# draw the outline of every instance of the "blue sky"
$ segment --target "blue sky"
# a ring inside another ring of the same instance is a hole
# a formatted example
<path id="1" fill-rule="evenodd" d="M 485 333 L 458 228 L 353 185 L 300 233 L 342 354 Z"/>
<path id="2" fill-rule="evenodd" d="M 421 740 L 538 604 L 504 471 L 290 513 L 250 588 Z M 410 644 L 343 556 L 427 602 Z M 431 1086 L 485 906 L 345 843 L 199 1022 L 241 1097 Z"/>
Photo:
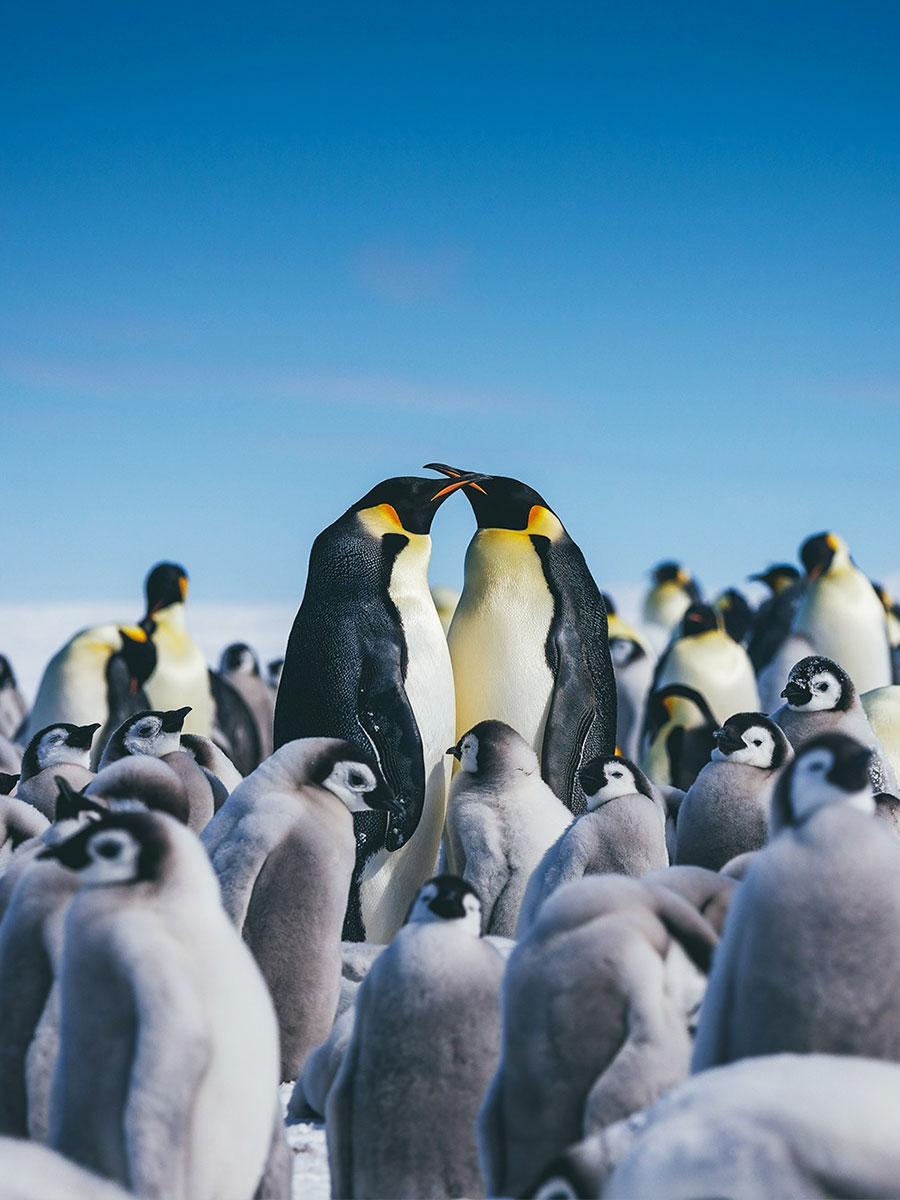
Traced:
<path id="1" fill-rule="evenodd" d="M 601 586 L 637 581 L 658 558 L 681 557 L 712 587 L 794 554 L 806 534 L 833 527 L 846 536 L 860 565 L 877 578 L 900 568 L 896 522 L 900 436 L 900 10 L 895 4 L 481 3 L 295 5 L 97 3 L 16 5 L 5 17 L 2 72 L 0 395 L 5 490 L 3 601 L 136 595 L 147 567 L 164 556 L 186 563 L 197 598 L 228 601 L 299 601 L 311 538 L 381 477 L 415 472 L 431 459 L 523 478 L 542 492 L 583 548 Z M 433 582 L 459 583 L 472 521 L 467 504 L 454 498 L 436 520 Z"/>

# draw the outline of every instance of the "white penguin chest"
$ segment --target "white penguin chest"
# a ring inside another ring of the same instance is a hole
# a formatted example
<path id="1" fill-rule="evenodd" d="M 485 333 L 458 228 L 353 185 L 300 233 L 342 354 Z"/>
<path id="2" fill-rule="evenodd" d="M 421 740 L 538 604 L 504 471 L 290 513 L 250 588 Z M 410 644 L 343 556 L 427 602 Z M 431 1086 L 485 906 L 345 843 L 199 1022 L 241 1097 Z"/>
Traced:
<path id="1" fill-rule="evenodd" d="M 860 693 L 889 684 L 891 679 L 890 653 L 883 607 L 867 578 L 853 568 L 821 577 L 803 598 L 794 622 L 794 628 L 808 637 L 818 653 L 834 659 L 847 671 Z"/>

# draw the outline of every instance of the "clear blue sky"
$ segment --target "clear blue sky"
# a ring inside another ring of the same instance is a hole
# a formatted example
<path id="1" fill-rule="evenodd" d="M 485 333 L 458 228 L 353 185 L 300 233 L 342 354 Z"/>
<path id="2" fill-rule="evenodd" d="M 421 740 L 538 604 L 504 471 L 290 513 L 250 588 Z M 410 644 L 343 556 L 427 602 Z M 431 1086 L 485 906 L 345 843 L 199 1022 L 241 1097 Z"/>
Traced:
<path id="1" fill-rule="evenodd" d="M 804 535 L 830 526 L 845 534 L 861 566 L 877 577 L 898 569 L 900 415 L 900 8 L 896 4 L 770 3 L 362 3 L 304 4 L 36 3 L 8 7 L 2 41 L 0 375 L 3 481 L 3 601 L 136 595 L 147 567 L 163 556 L 185 562 L 202 600 L 288 601 L 301 595 L 311 538 L 380 477 L 416 472 L 429 459 L 520 477 L 540 489 L 580 543 L 601 585 L 636 580 L 661 556 L 682 557 L 707 584 L 724 584 L 793 554 Z M 467 503 L 453 498 L 436 520 L 433 582 L 457 583 L 473 521 Z"/>

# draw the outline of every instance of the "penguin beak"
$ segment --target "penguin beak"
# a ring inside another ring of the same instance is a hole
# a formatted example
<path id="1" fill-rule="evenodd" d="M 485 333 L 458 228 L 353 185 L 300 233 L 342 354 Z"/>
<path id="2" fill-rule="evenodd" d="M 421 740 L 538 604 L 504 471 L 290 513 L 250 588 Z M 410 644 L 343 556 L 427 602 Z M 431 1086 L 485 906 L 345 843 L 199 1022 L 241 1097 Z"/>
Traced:
<path id="1" fill-rule="evenodd" d="M 90 749 L 94 734 L 100 727 L 100 723 L 94 723 L 94 724 L 78 727 L 68 734 L 67 744 L 76 749 Z"/>
<path id="2" fill-rule="evenodd" d="M 787 699 L 788 703 L 794 706 L 801 706 L 809 702 L 811 698 L 811 691 L 802 685 L 793 681 L 789 681 L 782 692 L 781 697 Z"/>
<path id="3" fill-rule="evenodd" d="M 192 711 L 191 706 L 186 706 L 178 710 L 170 710 L 163 714 L 161 728 L 163 732 L 181 732 L 186 716 Z"/>
<path id="4" fill-rule="evenodd" d="M 717 747 L 723 754 L 728 755 L 743 748 L 745 744 L 742 738 L 726 728 L 721 728 L 714 731 L 713 736 Z"/>
<path id="5" fill-rule="evenodd" d="M 445 755 L 453 756 L 457 761 L 461 760 L 461 751 L 458 745 L 456 745 L 449 748 L 445 751 Z"/>
<path id="6" fill-rule="evenodd" d="M 850 793 L 858 792 L 865 788 L 869 780 L 868 772 L 870 760 L 873 752 L 868 747 L 860 747 L 848 756 L 835 762 L 826 777 L 828 781 Z"/>

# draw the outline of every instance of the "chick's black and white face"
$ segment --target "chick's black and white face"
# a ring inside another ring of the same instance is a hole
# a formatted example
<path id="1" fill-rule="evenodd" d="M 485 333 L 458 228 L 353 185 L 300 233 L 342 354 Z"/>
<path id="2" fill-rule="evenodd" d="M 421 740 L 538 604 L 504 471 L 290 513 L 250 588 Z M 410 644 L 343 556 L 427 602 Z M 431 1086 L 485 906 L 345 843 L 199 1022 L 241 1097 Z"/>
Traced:
<path id="1" fill-rule="evenodd" d="M 585 797 L 588 811 L 593 811 L 603 803 L 619 797 L 636 793 L 638 789 L 632 772 L 626 765 L 616 760 L 612 760 L 603 766 L 603 771 L 605 782 L 593 795 Z"/>
<path id="2" fill-rule="evenodd" d="M 831 672 L 822 670 L 812 675 L 809 681 L 809 689 L 811 693 L 811 698 L 806 705 L 801 706 L 803 711 L 827 711 L 835 709 L 840 702 L 842 689 L 840 681 Z"/>
<path id="3" fill-rule="evenodd" d="M 472 774 L 477 774 L 478 770 L 478 739 L 476 735 L 470 733 L 465 735 L 460 744 L 460 754 L 459 761 L 461 769 Z"/>
<path id="4" fill-rule="evenodd" d="M 135 721 L 126 732 L 123 740 L 126 751 L 133 756 L 143 754 L 158 757 L 177 751 L 181 748 L 180 731 L 164 731 L 162 727 L 162 718 L 155 714 L 148 714 Z"/>
<path id="5" fill-rule="evenodd" d="M 777 749 L 775 736 L 770 730 L 762 726 L 752 726 L 740 734 L 743 745 L 727 753 L 717 746 L 711 753 L 712 760 L 733 762 L 749 765 L 763 769 L 770 769 L 774 761 Z"/>
<path id="6" fill-rule="evenodd" d="M 89 769 L 90 747 L 75 747 L 68 743 L 69 731 L 61 727 L 55 727 L 46 731 L 41 737 L 37 747 L 36 755 L 39 768 L 43 770 L 49 767 L 68 763 L 81 765 Z"/>
<path id="7" fill-rule="evenodd" d="M 481 937 L 482 909 L 478 896 L 461 880 L 441 878 L 428 882 L 420 889 L 407 920 L 407 924 L 448 923 L 458 924 L 460 928 L 476 937 Z"/>
<path id="8" fill-rule="evenodd" d="M 366 798 L 367 794 L 377 790 L 377 781 L 373 772 L 365 763 L 353 760 L 342 760 L 335 763 L 328 777 L 322 782 L 322 786 L 330 791 L 344 803 L 350 812 L 368 811 L 371 807 Z"/>
<path id="9" fill-rule="evenodd" d="M 828 804 L 839 803 L 868 814 L 875 814 L 875 803 L 871 785 L 868 781 L 858 790 L 850 791 L 829 778 L 835 765 L 834 754 L 827 747 L 817 747 L 799 756 L 796 762 L 791 783 L 790 804 L 795 820 L 802 820 L 820 807 Z"/>
<path id="10" fill-rule="evenodd" d="M 108 829 L 98 831 L 86 844 L 87 865 L 79 871 L 83 886 L 101 886 L 134 882 L 138 877 L 138 862 L 141 848 L 139 842 L 126 829 Z"/>

